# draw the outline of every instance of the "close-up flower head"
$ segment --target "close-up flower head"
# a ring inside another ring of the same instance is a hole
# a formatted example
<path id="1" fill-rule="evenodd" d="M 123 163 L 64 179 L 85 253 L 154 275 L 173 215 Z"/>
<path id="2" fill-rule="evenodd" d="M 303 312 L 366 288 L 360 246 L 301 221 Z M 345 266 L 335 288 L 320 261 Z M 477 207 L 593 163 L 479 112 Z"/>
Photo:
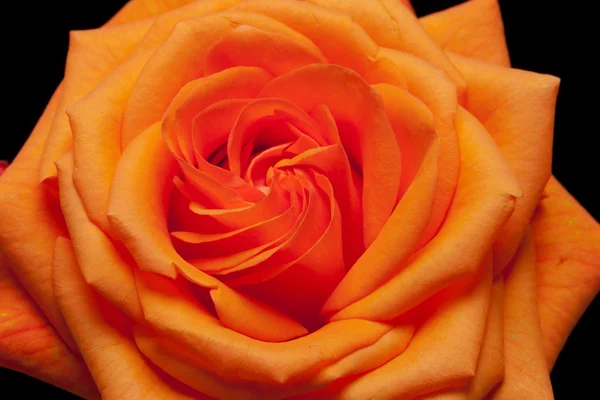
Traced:
<path id="1" fill-rule="evenodd" d="M 552 150 L 559 77 L 511 67 L 498 0 L 472 0 L 417 19 L 410 0 L 131 0 L 101 28 L 70 31 L 63 79 L 16 158 L 0 165 L 0 366 L 22 372 L 87 399 L 122 400 L 244 399 L 343 400 L 432 399 L 553 400 L 550 372 L 573 327 L 600 289 L 600 226 L 552 174 Z"/>

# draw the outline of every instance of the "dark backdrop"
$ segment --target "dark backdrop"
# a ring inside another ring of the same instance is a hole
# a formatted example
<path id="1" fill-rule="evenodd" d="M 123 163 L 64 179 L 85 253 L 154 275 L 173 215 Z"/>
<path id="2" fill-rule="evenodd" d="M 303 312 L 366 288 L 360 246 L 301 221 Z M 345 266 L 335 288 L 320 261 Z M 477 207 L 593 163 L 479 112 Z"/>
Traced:
<path id="1" fill-rule="evenodd" d="M 598 111 L 591 108 L 598 101 L 591 92 L 590 81 L 584 66 L 592 63 L 591 53 L 594 47 L 579 28 L 583 25 L 582 18 L 586 12 L 584 3 L 540 0 L 500 0 L 511 59 L 514 67 L 554 75 L 562 78 L 557 108 L 553 172 L 563 184 L 596 219 L 600 220 L 600 198 L 593 183 L 599 170 L 597 166 L 598 150 L 592 143 L 593 137 L 599 133 L 591 130 Z M 0 159 L 12 160 L 27 137 L 62 77 L 70 30 L 87 29 L 97 27 L 106 21 L 124 4 L 124 0 L 61 0 L 37 2 L 15 2 L 2 11 L 4 21 L 2 67 L 3 109 L 8 112 L 2 116 L 3 131 L 0 135 Z M 571 335 L 551 374 L 556 399 L 563 400 L 595 397 L 597 389 L 599 351 L 597 343 L 600 331 L 594 322 L 600 317 L 600 302 L 598 297 L 588 309 Z M 74 399 L 77 398 L 56 388 L 12 371 L 0 369 L 0 397 L 9 399 L 37 397 L 41 394 L 56 399 Z M 463 2 L 458 0 L 412 0 L 418 15 L 424 15 Z"/>

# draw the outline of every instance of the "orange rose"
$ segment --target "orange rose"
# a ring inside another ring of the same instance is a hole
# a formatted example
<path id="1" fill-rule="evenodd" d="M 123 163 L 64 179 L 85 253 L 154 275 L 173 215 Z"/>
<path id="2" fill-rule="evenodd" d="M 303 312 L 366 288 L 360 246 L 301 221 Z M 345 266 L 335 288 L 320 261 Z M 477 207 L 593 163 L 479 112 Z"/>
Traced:
<path id="1" fill-rule="evenodd" d="M 90 399 L 412 399 L 416 398 L 497 399 L 552 399 L 549 372 L 573 325 L 600 288 L 600 227 L 551 176 L 551 148 L 558 78 L 511 69 L 496 0 L 475 0 L 418 20 L 406 0 L 162 0 L 132 0 L 102 29 L 72 32 L 65 76 L 31 136 L 0 180 L 0 355 L 2 365 L 28 373 Z"/>

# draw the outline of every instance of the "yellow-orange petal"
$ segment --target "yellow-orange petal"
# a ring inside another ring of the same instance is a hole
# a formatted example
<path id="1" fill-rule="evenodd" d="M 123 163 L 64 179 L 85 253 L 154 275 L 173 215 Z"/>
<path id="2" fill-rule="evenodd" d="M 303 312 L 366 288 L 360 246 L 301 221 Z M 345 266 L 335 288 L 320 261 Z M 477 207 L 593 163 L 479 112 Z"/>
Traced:
<path id="1" fill-rule="evenodd" d="M 429 34 L 442 49 L 467 57 L 502 66 L 510 67 L 510 60 L 504 33 L 504 28 L 498 0 L 471 0 L 445 10 L 431 14 L 419 19 Z"/>
<path id="2" fill-rule="evenodd" d="M 494 245 L 494 267 L 497 273 L 507 264 L 519 245 L 551 173 L 552 145 L 556 99 L 560 80 L 556 77 L 497 66 L 458 56 L 451 56 L 468 83 L 468 102 L 466 107 L 486 128 L 508 161 L 523 190 L 523 197 L 517 200 L 514 214 L 500 233 L 498 241 Z"/>
<path id="3" fill-rule="evenodd" d="M 183 6 L 194 1 L 195 0 L 132 0 L 127 2 L 123 8 L 110 20 L 108 24 L 113 25 L 122 24 L 137 20 L 149 18 Z"/>
<path id="4" fill-rule="evenodd" d="M 160 352 L 146 352 L 146 346 L 141 346 L 142 351 L 153 361 L 160 354 L 162 359 L 156 361 L 166 372 L 176 377 L 181 377 L 181 366 L 197 371 L 199 375 L 215 374 L 227 380 L 237 382 L 244 387 L 259 390 L 271 389 L 283 397 L 288 390 L 309 389 L 315 386 L 306 380 L 327 366 L 363 348 L 373 344 L 393 327 L 376 322 L 356 320 L 332 323 L 304 337 L 280 343 L 258 341 L 225 327 L 196 300 L 189 292 L 186 296 L 180 289 L 178 296 L 165 294 L 164 288 L 146 287 L 139 294 L 146 318 L 154 330 L 162 338 L 154 343 L 165 345 Z M 185 350 L 184 356 L 179 352 L 169 348 L 169 342 L 175 342 Z M 185 273 L 197 274 L 199 270 L 191 269 Z M 185 383 L 194 384 L 187 379 Z"/>
<path id="5" fill-rule="evenodd" d="M 577 202 L 553 176 L 545 189 L 532 221 L 533 239 L 535 244 L 538 297 L 542 334 L 548 367 L 552 367 L 569 334 L 584 311 L 600 290 L 600 225 Z"/>
<path id="6" fill-rule="evenodd" d="M 57 296 L 57 300 L 89 370 L 101 394 L 103 400 L 119 400 L 123 399 L 142 400 L 150 398 L 159 398 L 179 400 L 191 400 L 199 397 L 199 393 L 195 393 L 188 388 L 173 387 L 177 384 L 160 376 L 144 358 L 137 348 L 130 334 L 130 324 L 118 310 L 96 295 L 84 280 L 78 267 L 70 241 L 61 237 L 56 241 L 52 280 Z"/>
<path id="7" fill-rule="evenodd" d="M 386 115 L 381 96 L 372 88 L 355 72 L 339 66 L 328 64 L 316 64 L 303 67 L 276 78 L 267 84 L 259 96 L 280 98 L 289 101 L 310 112 L 315 107 L 320 104 L 326 104 L 336 119 L 341 140 L 351 162 L 356 163 L 362 170 L 363 180 L 362 195 L 364 238 L 365 247 L 371 244 L 389 217 L 397 200 L 401 173 L 400 151 L 392 129 Z"/>
<path id="8" fill-rule="evenodd" d="M 6 258 L 0 252 L 0 367 L 13 369 L 42 380 L 88 399 L 97 399 L 99 395 L 83 361 L 70 351 L 21 285 L 13 274 Z"/>
<path id="9" fill-rule="evenodd" d="M 165 41 L 156 50 L 137 78 L 124 111 L 122 133 L 122 143 L 124 148 L 136 136 L 161 119 L 174 97 L 185 84 L 206 75 L 203 66 L 205 54 L 217 42 L 239 26 L 244 25 L 267 31 L 286 34 L 295 37 L 301 36 L 285 25 L 267 16 L 255 14 L 222 12 L 188 19 L 176 24 Z"/>
<path id="10" fill-rule="evenodd" d="M 127 148 L 119 161 L 111 188 L 108 206 L 108 218 L 115 233 L 127 248 L 141 269 L 175 277 L 176 273 L 173 263 L 181 259 L 172 246 L 167 226 L 166 206 L 173 186 L 173 179 L 178 165 L 164 143 L 160 130 L 160 124 L 157 123 L 138 136 Z"/>
<path id="11" fill-rule="evenodd" d="M 462 93 L 465 88 L 465 83 L 457 69 L 423 28 L 410 9 L 400 4 L 398 0 L 375 0 L 366 2 L 359 0 L 309 0 L 309 2 L 314 3 L 328 9 L 333 9 L 351 17 L 379 46 L 387 47 L 411 54 L 443 70 L 457 86 Z M 295 10 L 291 6 L 290 11 Z"/>
<path id="12" fill-rule="evenodd" d="M 73 138 L 68 118 L 65 112 L 67 108 L 84 97 L 107 76 L 128 58 L 130 54 L 149 28 L 152 21 L 147 20 L 128 24 L 83 31 L 71 31 L 62 92 L 55 116 L 52 124 L 41 156 L 39 176 L 40 181 L 56 176 L 56 169 L 54 162 L 73 148 Z"/>
<path id="13" fill-rule="evenodd" d="M 489 254 L 478 267 L 476 273 L 444 291 L 430 300 L 436 305 L 416 332 L 407 349 L 400 355 L 381 367 L 359 377 L 344 387 L 331 398 L 336 400 L 365 399 L 377 397 L 386 398 L 412 398 L 442 390 L 466 388 L 475 374 L 477 364 L 485 334 L 488 311 L 490 307 L 492 288 L 492 277 L 491 254 Z"/>
<path id="14" fill-rule="evenodd" d="M 132 85 L 143 66 L 147 62 L 148 55 L 142 55 L 127 60 L 101 82 L 86 96 L 71 106 L 66 110 L 73 135 L 74 182 L 89 219 L 107 233 L 112 233 L 107 214 L 109 191 L 118 161 L 121 156 L 120 135 L 123 108 L 130 93 Z"/>
<path id="15" fill-rule="evenodd" d="M 258 66 L 277 76 L 302 66 L 314 63 L 326 63 L 326 59 L 318 48 L 310 41 L 304 38 L 300 40 L 296 37 L 285 35 L 280 33 L 264 31 L 251 26 L 241 25 L 225 36 L 212 46 L 205 55 L 203 69 L 206 76 L 234 66 Z"/>
<path id="16" fill-rule="evenodd" d="M 414 251 L 421 238 L 430 218 L 436 186 L 437 177 L 439 144 L 432 140 L 420 170 L 414 180 L 396 206 L 392 214 L 375 240 L 352 266 L 346 275 L 327 300 L 321 312 L 325 314 L 338 311 L 370 294 L 380 286 L 405 264 Z"/>
<path id="17" fill-rule="evenodd" d="M 48 186 L 38 184 L 39 159 L 60 97 L 60 86 L 55 93 L 30 136 L 11 165 L 0 177 L 0 237 L 0 248 L 11 264 L 14 273 L 71 350 L 77 351 L 56 303 L 51 283 L 52 244 L 59 235 L 67 235 L 54 192 Z"/>
<path id="18" fill-rule="evenodd" d="M 195 117 L 207 108 L 218 102 L 233 99 L 247 99 L 255 97 L 272 77 L 268 72 L 261 68 L 255 67 L 237 66 L 189 82 L 180 89 L 162 118 L 162 129 L 165 140 L 174 154 L 193 164 L 194 159 L 192 134 L 192 125 Z"/>
<path id="19" fill-rule="evenodd" d="M 456 87 L 443 71 L 416 57 L 398 51 L 385 48 L 381 48 L 377 56 L 378 60 L 392 62 L 397 69 L 390 77 L 394 77 L 396 73 L 400 73 L 406 84 L 406 90 L 420 100 L 431 110 L 434 120 L 434 126 L 440 142 L 439 163 L 443 168 L 438 168 L 438 180 L 433 209 L 429 224 L 424 235 L 425 242 L 432 238 L 437 232 L 447 213 L 455 191 L 461 163 L 461 158 L 454 120 L 458 104 Z M 368 77 L 370 84 L 388 83 L 389 75 L 380 76 L 380 71 L 376 69 L 371 71 L 372 75 Z"/>
<path id="20" fill-rule="evenodd" d="M 453 282 L 473 273 L 480 264 L 496 238 L 498 233 L 513 211 L 515 200 L 522 192 L 507 162 L 485 129 L 471 114 L 459 107 L 456 120 L 456 126 L 461 152 L 461 171 L 454 199 L 445 222 L 437 236 L 430 242 L 388 281 L 360 300 L 356 301 L 332 316 L 331 320 L 354 318 L 364 318 L 380 320 L 391 319 L 410 309 Z"/>
<path id="21" fill-rule="evenodd" d="M 503 381 L 493 393 L 490 399 L 499 400 L 525 399 L 540 400 L 553 399 L 552 391 L 541 332 L 538 302 L 535 249 L 531 234 L 528 230 L 511 265 L 507 267 L 505 275 L 504 327 L 505 375 Z"/>
<path id="22" fill-rule="evenodd" d="M 111 241 L 107 235 L 88 219 L 73 183 L 73 165 L 72 154 L 68 153 L 57 162 L 61 203 L 61 208 L 67 224 L 79 267 L 86 282 L 95 289 L 107 300 L 118 307 L 131 317 L 138 320 L 142 319 L 141 310 L 133 277 L 131 260 L 124 258 L 125 253 L 124 249 L 120 249 Z"/>

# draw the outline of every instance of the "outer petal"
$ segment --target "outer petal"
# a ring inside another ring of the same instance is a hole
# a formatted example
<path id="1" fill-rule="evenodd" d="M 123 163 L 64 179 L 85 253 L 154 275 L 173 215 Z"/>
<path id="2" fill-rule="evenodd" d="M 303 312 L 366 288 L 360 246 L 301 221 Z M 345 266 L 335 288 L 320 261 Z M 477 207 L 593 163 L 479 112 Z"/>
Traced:
<path id="1" fill-rule="evenodd" d="M 42 380 L 87 398 L 98 398 L 97 390 L 82 360 L 71 352 L 57 334 L 11 271 L 6 259 L 0 252 L 0 367 L 13 369 Z"/>
<path id="2" fill-rule="evenodd" d="M 56 244 L 52 279 L 60 306 L 92 376 L 101 393 L 103 400 L 140 399 L 159 399 L 190 400 L 198 397 L 185 394 L 169 385 L 168 381 L 161 379 L 141 355 L 132 340 L 126 333 L 130 328 L 127 321 L 118 310 L 113 308 L 102 299 L 94 294 L 92 290 L 85 282 L 77 265 L 70 241 L 64 238 L 58 238 Z"/>
<path id="3" fill-rule="evenodd" d="M 507 264 L 519 245 L 551 172 L 552 142 L 556 99 L 560 80 L 552 76 L 505 68 L 458 56 L 451 56 L 468 83 L 468 102 L 466 107 L 487 129 L 510 164 L 523 190 L 524 196 L 517 201 L 514 213 L 501 232 L 494 246 L 494 267 L 497 273 Z"/>
<path id="4" fill-rule="evenodd" d="M 600 290 L 600 226 L 569 194 L 555 178 L 551 178 L 543 193 L 542 199 L 532 220 L 533 235 L 536 251 L 538 296 L 542 334 L 548 367 L 552 367 L 569 334 L 586 308 Z"/>
<path id="5" fill-rule="evenodd" d="M 86 31 L 75 31 L 71 32 L 65 72 L 60 100 L 41 156 L 39 176 L 40 181 L 56 176 L 55 161 L 72 149 L 73 141 L 69 120 L 65 112 L 68 107 L 81 99 L 127 58 L 151 25 L 151 21 L 143 21 L 135 23 Z"/>
<path id="6" fill-rule="evenodd" d="M 75 348 L 67 328 L 57 306 L 51 283 L 52 245 L 58 235 L 66 235 L 64 224 L 53 193 L 45 190 L 45 186 L 38 184 L 38 169 L 37 165 L 60 94 L 59 89 L 53 97 L 28 140 L 6 172 L 0 178 L 0 249 L 8 259 L 16 276 L 72 350 Z"/>
<path id="7" fill-rule="evenodd" d="M 114 24 L 114 25 L 126 23 L 151 17 L 183 6 L 194 1 L 195 0 L 131 0 L 110 20 L 109 24 Z"/>
<path id="8" fill-rule="evenodd" d="M 506 67 L 510 67 L 510 60 L 504 34 L 504 28 L 498 0 L 470 0 L 454 7 L 420 18 L 421 22 L 429 34 L 442 49 L 471 58 Z"/>
<path id="9" fill-rule="evenodd" d="M 535 251 L 531 235 L 528 231 L 512 263 L 506 271 L 504 310 L 504 325 L 505 329 L 504 340 L 505 360 L 506 364 L 504 380 L 494 393 L 491 398 L 497 400 L 529 399 L 534 400 L 549 400 L 553 398 L 548 369 L 545 357 L 540 326 L 540 316 L 538 311 Z"/>
<path id="10" fill-rule="evenodd" d="M 424 315 L 425 321 L 419 328 L 405 352 L 381 367 L 361 376 L 346 386 L 333 398 L 337 400 L 372 399 L 413 399 L 418 396 L 438 391 L 466 387 L 475 373 L 481 347 L 484 341 L 486 322 L 492 294 L 492 275 L 491 256 L 488 255 L 474 275 L 441 293 L 419 310 L 418 314 Z"/>

